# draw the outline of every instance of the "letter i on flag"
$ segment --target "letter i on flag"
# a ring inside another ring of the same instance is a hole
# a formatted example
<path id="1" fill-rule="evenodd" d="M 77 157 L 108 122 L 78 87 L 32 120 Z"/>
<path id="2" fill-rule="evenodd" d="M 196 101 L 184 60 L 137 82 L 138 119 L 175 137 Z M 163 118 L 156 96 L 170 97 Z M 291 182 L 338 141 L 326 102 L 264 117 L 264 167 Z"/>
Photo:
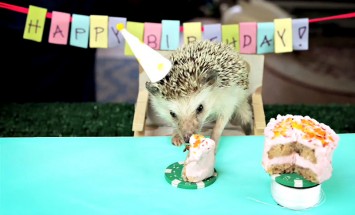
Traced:
<path id="1" fill-rule="evenodd" d="M 142 42 L 136 37 L 132 34 L 127 31 L 122 23 L 121 23 L 116 26 L 122 35 L 132 51 L 134 55 L 146 73 L 151 82 L 155 82 L 159 81 L 165 77 L 169 72 L 172 66 L 170 60 L 166 58 L 149 46 Z"/>

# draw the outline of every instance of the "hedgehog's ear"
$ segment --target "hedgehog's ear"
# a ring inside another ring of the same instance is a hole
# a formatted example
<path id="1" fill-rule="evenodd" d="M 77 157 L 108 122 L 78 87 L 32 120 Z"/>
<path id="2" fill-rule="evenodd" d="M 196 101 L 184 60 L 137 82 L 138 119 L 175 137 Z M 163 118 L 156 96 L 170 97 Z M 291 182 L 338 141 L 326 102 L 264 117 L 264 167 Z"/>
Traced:
<path id="1" fill-rule="evenodd" d="M 155 84 L 151 82 L 146 82 L 146 88 L 151 94 L 155 96 L 161 93 L 160 92 L 160 91 L 158 87 L 153 85 Z"/>
<path id="2" fill-rule="evenodd" d="M 217 72 L 213 71 L 210 71 L 205 77 L 204 75 L 201 81 L 201 83 L 203 83 L 207 85 L 207 86 L 211 86 L 215 84 L 217 81 Z"/>

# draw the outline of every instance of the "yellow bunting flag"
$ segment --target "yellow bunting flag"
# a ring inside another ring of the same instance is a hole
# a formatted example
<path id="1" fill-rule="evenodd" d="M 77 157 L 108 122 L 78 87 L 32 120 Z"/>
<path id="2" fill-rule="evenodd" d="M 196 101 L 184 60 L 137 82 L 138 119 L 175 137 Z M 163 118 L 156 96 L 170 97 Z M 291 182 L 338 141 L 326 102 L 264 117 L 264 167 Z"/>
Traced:
<path id="1" fill-rule="evenodd" d="M 108 16 L 96 15 L 90 15 L 90 48 L 107 48 L 108 46 Z"/>
<path id="2" fill-rule="evenodd" d="M 184 44 L 188 44 L 195 41 L 200 40 L 202 40 L 202 32 L 201 30 L 202 26 L 201 22 L 191 22 L 187 23 L 183 23 L 184 40 Z"/>
<path id="3" fill-rule="evenodd" d="M 161 54 L 140 40 L 135 36 L 129 32 L 124 28 L 124 24 L 120 23 L 122 24 L 117 24 L 117 28 L 124 38 L 127 46 L 128 45 L 141 66 L 146 73 L 151 82 L 155 82 L 159 81 L 166 76 L 169 72 L 172 66 L 170 60 L 161 55 Z"/>
<path id="4" fill-rule="evenodd" d="M 275 53 L 280 53 L 291 52 L 293 51 L 292 32 L 292 19 L 290 18 L 283 18 L 281 19 L 276 19 L 274 20 L 275 30 L 274 37 L 275 43 Z"/>
<path id="5" fill-rule="evenodd" d="M 23 36 L 24 39 L 32 40 L 37 42 L 41 42 L 42 40 L 43 33 L 45 26 L 45 22 L 47 11 L 47 9 L 35 6 L 30 5 L 29 8 L 28 15 L 27 15 L 25 28 Z"/>

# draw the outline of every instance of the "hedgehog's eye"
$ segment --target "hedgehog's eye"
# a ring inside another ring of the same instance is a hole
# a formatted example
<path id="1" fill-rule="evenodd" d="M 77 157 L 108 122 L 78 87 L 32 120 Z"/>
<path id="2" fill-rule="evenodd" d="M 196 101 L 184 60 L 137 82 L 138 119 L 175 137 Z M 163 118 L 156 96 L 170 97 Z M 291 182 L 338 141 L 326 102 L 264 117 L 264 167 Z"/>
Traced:
<path id="1" fill-rule="evenodd" d="M 176 118 L 177 117 L 175 113 L 171 111 L 170 110 L 170 115 L 174 118 Z"/>
<path id="2" fill-rule="evenodd" d="M 197 114 L 201 113 L 203 110 L 203 106 L 201 103 L 196 110 Z"/>

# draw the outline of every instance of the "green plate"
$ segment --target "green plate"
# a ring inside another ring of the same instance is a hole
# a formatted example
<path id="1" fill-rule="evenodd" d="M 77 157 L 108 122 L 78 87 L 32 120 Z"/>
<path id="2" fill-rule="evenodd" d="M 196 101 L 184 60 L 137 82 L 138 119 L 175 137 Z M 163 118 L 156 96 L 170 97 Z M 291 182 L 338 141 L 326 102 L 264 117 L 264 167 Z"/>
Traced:
<path id="1" fill-rule="evenodd" d="M 178 188 L 189 189 L 199 189 L 204 188 L 209 186 L 215 182 L 217 178 L 217 172 L 215 168 L 214 175 L 202 181 L 197 183 L 184 181 L 182 177 L 183 162 L 175 162 L 167 167 L 165 171 L 165 178 L 167 182 L 173 186 Z"/>
<path id="2" fill-rule="evenodd" d="M 304 177 L 296 173 L 291 173 L 287 174 L 275 175 L 275 181 L 280 184 L 286 186 L 294 188 L 309 188 L 318 185 L 318 184 L 305 179 Z"/>

